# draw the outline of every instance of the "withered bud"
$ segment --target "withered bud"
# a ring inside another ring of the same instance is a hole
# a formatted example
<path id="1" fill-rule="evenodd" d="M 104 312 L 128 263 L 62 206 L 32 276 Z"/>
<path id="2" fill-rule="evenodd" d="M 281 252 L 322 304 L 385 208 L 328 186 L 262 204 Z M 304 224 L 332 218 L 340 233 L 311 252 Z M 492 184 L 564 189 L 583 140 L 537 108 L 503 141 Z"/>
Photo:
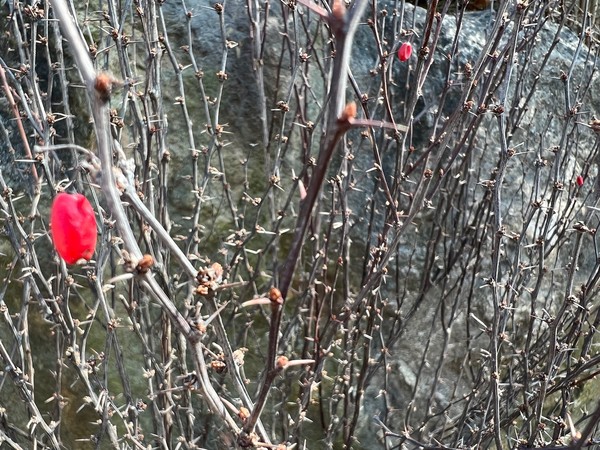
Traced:
<path id="1" fill-rule="evenodd" d="M 288 103 L 282 100 L 276 103 L 276 107 L 280 110 L 286 112 L 288 112 L 290 108 L 289 107 Z"/>
<path id="2" fill-rule="evenodd" d="M 278 369 L 282 369 L 286 367 L 289 361 L 289 360 L 286 356 L 282 355 L 278 357 L 276 361 L 276 368 Z"/>
<path id="3" fill-rule="evenodd" d="M 210 362 L 210 365 L 211 369 L 220 374 L 225 372 L 227 371 L 227 367 L 225 362 L 221 360 L 215 360 Z"/>
<path id="4" fill-rule="evenodd" d="M 223 269 L 220 263 L 213 263 L 210 267 L 206 267 L 199 270 L 196 278 L 199 284 L 196 289 L 196 293 L 200 295 L 208 295 L 209 290 L 215 290 L 223 280 Z"/>
<path id="5" fill-rule="evenodd" d="M 332 14 L 334 18 L 338 20 L 342 20 L 345 16 L 346 10 L 342 2 L 342 0 L 334 0 L 332 7 Z"/>
<path id="6" fill-rule="evenodd" d="M 282 295 L 279 289 L 275 287 L 272 287 L 269 292 L 269 299 L 273 304 L 282 305 L 284 301 L 282 297 Z"/>
<path id="7" fill-rule="evenodd" d="M 589 123 L 589 125 L 593 132 L 600 134 L 600 120 L 593 118 Z"/>
<path id="8" fill-rule="evenodd" d="M 464 67 L 464 73 L 466 78 L 469 79 L 471 78 L 472 74 L 473 67 L 472 66 L 470 63 L 466 63 Z"/>
<path id="9" fill-rule="evenodd" d="M 136 267 L 136 271 L 142 274 L 147 273 L 149 269 L 153 266 L 154 262 L 154 260 L 152 256 L 148 254 L 144 254 L 140 260 L 139 261 Z"/>
<path id="10" fill-rule="evenodd" d="M 339 120 L 342 122 L 347 122 L 356 117 L 357 113 L 357 108 L 356 103 L 352 101 L 352 102 L 347 103 L 341 115 Z"/>
<path id="11" fill-rule="evenodd" d="M 501 105 L 497 105 L 493 107 L 492 112 L 496 115 L 502 115 L 504 112 L 504 107 Z"/>
<path id="12" fill-rule="evenodd" d="M 237 366 L 243 366 L 244 364 L 245 353 L 249 350 L 245 347 L 241 347 L 233 352 L 232 356 L 234 361 Z"/>
<path id="13" fill-rule="evenodd" d="M 250 411 L 246 408 L 242 406 L 242 407 L 239 408 L 238 412 L 238 416 L 242 422 L 245 422 L 250 416 Z"/>
<path id="14" fill-rule="evenodd" d="M 115 80 L 114 78 L 105 72 L 100 72 L 96 77 L 94 85 L 95 90 L 98 97 L 103 103 L 107 103 L 110 98 Z"/>

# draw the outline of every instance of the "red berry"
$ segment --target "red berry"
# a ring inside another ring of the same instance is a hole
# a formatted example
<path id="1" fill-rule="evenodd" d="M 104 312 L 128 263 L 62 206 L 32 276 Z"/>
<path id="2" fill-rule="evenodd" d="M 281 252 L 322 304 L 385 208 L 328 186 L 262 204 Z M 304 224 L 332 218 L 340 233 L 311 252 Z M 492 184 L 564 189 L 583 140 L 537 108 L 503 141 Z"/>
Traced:
<path id="1" fill-rule="evenodd" d="M 576 182 L 579 187 L 583 186 L 584 182 L 584 180 L 583 176 L 579 175 L 578 175 L 576 179 Z"/>
<path id="2" fill-rule="evenodd" d="M 97 231 L 95 215 L 92 206 L 85 196 L 78 194 L 59 193 L 53 201 L 50 220 L 53 242 L 57 252 L 68 264 L 73 264 L 82 259 L 90 260 L 95 250 L 97 238 Z"/>
<path id="3" fill-rule="evenodd" d="M 412 53 L 412 45 L 408 42 L 404 42 L 400 47 L 398 51 L 398 59 L 402 62 L 403 62 L 407 61 L 410 57 Z"/>

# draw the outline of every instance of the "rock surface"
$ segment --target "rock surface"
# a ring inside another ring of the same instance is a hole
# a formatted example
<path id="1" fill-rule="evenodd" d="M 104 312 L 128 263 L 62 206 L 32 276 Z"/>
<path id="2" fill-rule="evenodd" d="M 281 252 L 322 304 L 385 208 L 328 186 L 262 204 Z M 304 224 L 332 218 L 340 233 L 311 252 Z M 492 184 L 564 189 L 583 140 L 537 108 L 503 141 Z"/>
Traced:
<path id="1" fill-rule="evenodd" d="M 414 152 L 406 161 L 415 163 L 421 153 L 431 152 L 428 169 L 462 179 L 460 193 L 469 210 L 454 210 L 442 223 L 434 211 L 423 211 L 399 242 L 400 266 L 390 265 L 390 281 L 382 286 L 381 295 L 395 302 L 395 275 L 409 291 L 398 313 L 410 324 L 388 358 L 393 375 L 376 372 L 368 380 L 357 438 L 363 446 L 374 446 L 381 438 L 381 428 L 371 418 L 387 415 L 387 422 L 400 424 L 410 415 L 413 425 L 446 408 L 448 416 L 463 410 L 450 404 L 471 391 L 472 380 L 465 376 L 466 367 L 488 373 L 486 358 L 479 353 L 489 342 L 484 333 L 478 333 L 482 323 L 489 324 L 494 308 L 485 281 L 492 270 L 491 259 L 480 260 L 481 253 L 492 254 L 492 237 L 476 232 L 469 236 L 466 224 L 460 250 L 465 256 L 450 264 L 439 240 L 432 249 L 442 255 L 433 267 L 425 266 L 429 240 L 437 230 L 450 235 L 456 223 L 474 220 L 470 213 L 489 203 L 500 164 L 501 135 L 495 110 L 501 105 L 506 116 L 506 144 L 514 154 L 503 171 L 501 213 L 505 236 L 514 236 L 503 243 L 499 283 L 512 283 L 517 278 L 513 263 L 518 247 L 512 244 L 522 235 L 521 248 L 535 241 L 544 232 L 542 223 L 527 225 L 534 199 L 547 206 L 551 201 L 554 217 L 545 216 L 550 228 L 568 229 L 575 219 L 584 220 L 583 204 L 592 198 L 591 186 L 576 192 L 574 178 L 582 172 L 592 185 L 598 171 L 590 154 L 596 137 L 586 126 L 598 104 L 594 54 L 575 34 L 551 21 L 548 15 L 529 13 L 519 27 L 515 10 L 509 10 L 501 39 L 489 54 L 482 55 L 490 40 L 489 33 L 498 17 L 492 10 L 445 15 L 435 48 L 429 48 L 433 58 L 414 112 L 414 122 L 404 115 L 410 93 L 416 88 L 418 46 L 425 31 L 426 11 L 405 3 L 403 11 L 394 11 L 394 2 L 377 2 L 379 18 L 385 9 L 387 29 L 381 32 L 382 48 L 388 52 L 389 98 L 396 123 L 410 123 L 412 130 L 401 146 Z M 253 64 L 248 22 L 241 9 L 229 8 L 225 23 L 227 37 L 237 45 L 226 61 L 228 77 L 221 111 L 233 133 L 226 137 L 232 159 L 243 159 L 249 143 L 262 147 L 260 104 L 266 100 L 269 120 L 281 112 L 276 105 L 284 99 L 292 110 L 305 99 L 288 94 L 304 81 L 292 71 L 301 67 L 281 48 L 281 34 L 294 28 L 280 10 L 272 11 L 264 46 L 265 99 L 261 97 Z M 348 151 L 355 153 L 354 180 L 364 183 L 349 198 L 352 243 L 358 247 L 375 242 L 385 218 L 383 209 L 376 211 L 378 226 L 368 235 L 368 215 L 363 214 L 375 181 L 372 155 L 357 131 L 351 133 Z M 351 68 L 359 93 L 349 90 L 348 97 L 360 103 L 359 94 L 366 94 L 373 117 L 382 117 L 380 66 L 373 29 L 363 22 L 355 39 Z M 224 47 L 214 26 L 215 14 L 197 13 L 190 22 L 195 45 L 207 78 L 217 71 Z M 548 308 L 556 309 L 551 284 L 564 282 L 571 255 L 554 252 L 554 277 L 541 281 Z M 175 41 L 187 35 L 180 12 L 165 5 L 167 28 Z M 297 148 L 290 148 L 284 156 L 282 170 L 301 172 L 303 164 Z M 322 105 L 323 80 L 310 70 L 302 75 L 312 85 L 315 103 Z M 400 63 L 393 55 L 403 40 L 412 40 L 415 51 L 408 63 Z M 399 147 L 381 145 L 385 173 L 392 173 Z M 452 183 L 432 202 L 431 208 L 453 208 Z M 291 39 L 296 55 L 308 49 L 311 58 L 321 58 L 326 68 L 323 48 L 311 48 Z M 527 270 L 517 289 L 520 295 L 531 289 L 538 274 Z M 285 118 L 281 130 L 285 134 L 292 120 L 318 122 L 319 106 L 302 118 Z M 480 61 L 479 82 L 467 96 L 464 89 L 471 81 L 468 72 L 477 68 Z M 590 247 L 581 252 L 581 261 L 589 271 L 596 262 Z M 510 306 L 529 315 L 530 304 L 515 297 Z M 418 183 L 425 170 L 424 166 L 408 175 L 408 182 Z M 523 250 L 523 265 L 538 263 L 536 257 Z M 551 187 L 560 184 L 562 196 L 554 201 Z M 431 429 L 429 424 L 417 433 L 425 441 Z M 453 293 L 447 286 L 459 279 L 464 281 Z M 480 405 L 475 402 L 469 413 L 477 419 Z M 422 296 L 417 292 L 426 280 L 430 284 Z M 476 133 L 467 129 L 477 115 Z M 448 355 L 443 366 L 435 363 L 442 354 Z M 186 153 L 171 140 L 175 154 Z M 467 442 L 471 435 L 464 430 L 457 431 Z M 453 304 L 441 307 L 438 300 L 442 297 Z M 447 328 L 443 327 L 448 314 L 453 318 Z M 464 282 L 465 272 L 469 273 L 470 287 Z M 552 234 L 555 243 L 565 234 Z M 571 115 L 565 105 L 568 101 L 575 114 Z M 251 178 L 264 176 L 259 169 Z M 568 248 L 573 242 L 567 238 L 563 243 Z M 582 283 L 588 272 L 575 279 Z M 514 65 L 501 64 L 513 58 Z M 216 93 L 219 85 L 208 85 Z M 256 193 L 265 187 L 259 182 Z M 467 112 L 464 102 L 472 102 Z M 287 96 L 280 88 L 288 86 Z M 380 394 L 386 384 L 386 396 Z"/>

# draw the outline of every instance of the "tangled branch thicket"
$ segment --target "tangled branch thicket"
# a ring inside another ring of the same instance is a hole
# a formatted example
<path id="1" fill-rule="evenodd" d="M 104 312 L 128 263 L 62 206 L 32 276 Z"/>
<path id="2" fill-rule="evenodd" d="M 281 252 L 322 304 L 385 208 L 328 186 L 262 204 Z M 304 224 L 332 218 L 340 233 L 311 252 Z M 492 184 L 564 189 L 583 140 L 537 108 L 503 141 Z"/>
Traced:
<path id="1" fill-rule="evenodd" d="M 437 448 L 579 448 L 596 446 L 600 406 L 597 401 L 600 253 L 598 249 L 600 121 L 595 118 L 597 41 L 594 1 L 504 1 L 481 12 L 471 12 L 469 2 L 431 1 L 425 10 L 401 1 L 312 2 L 90 1 L 0 1 L 0 177 L 3 232 L 0 302 L 0 443 L 9 448 Z M 95 205 L 100 238 L 93 261 L 68 267 L 53 250 L 47 214 L 52 197 L 62 190 L 83 192 Z M 403 42 L 413 42 L 413 57 L 400 63 L 394 55 Z"/>

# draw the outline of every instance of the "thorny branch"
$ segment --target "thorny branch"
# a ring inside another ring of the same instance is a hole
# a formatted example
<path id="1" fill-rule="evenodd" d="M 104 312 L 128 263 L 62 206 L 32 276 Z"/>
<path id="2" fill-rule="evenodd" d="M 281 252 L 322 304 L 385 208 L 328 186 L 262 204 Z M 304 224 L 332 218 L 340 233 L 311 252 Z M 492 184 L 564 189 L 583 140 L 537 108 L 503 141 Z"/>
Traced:
<path id="1" fill-rule="evenodd" d="M 590 448 L 598 445 L 596 392 L 600 265 L 598 256 L 600 127 L 597 117 L 597 6 L 595 2 L 430 2 L 425 11 L 402 1 L 264 2 L 68 2 L 4 2 L 0 7 L 0 133 L 0 204 L 7 247 L 2 249 L 0 300 L 0 442 L 13 448 L 74 448 L 85 440 L 98 448 L 335 447 L 429 448 Z M 97 210 L 99 238 L 95 259 L 82 266 L 68 266 L 53 253 L 47 211 L 54 194 L 66 189 L 86 193 Z M 414 56 L 400 63 L 394 54 L 404 41 L 414 45 Z M 4 400 L 18 396 L 25 401 L 14 405 Z"/>

